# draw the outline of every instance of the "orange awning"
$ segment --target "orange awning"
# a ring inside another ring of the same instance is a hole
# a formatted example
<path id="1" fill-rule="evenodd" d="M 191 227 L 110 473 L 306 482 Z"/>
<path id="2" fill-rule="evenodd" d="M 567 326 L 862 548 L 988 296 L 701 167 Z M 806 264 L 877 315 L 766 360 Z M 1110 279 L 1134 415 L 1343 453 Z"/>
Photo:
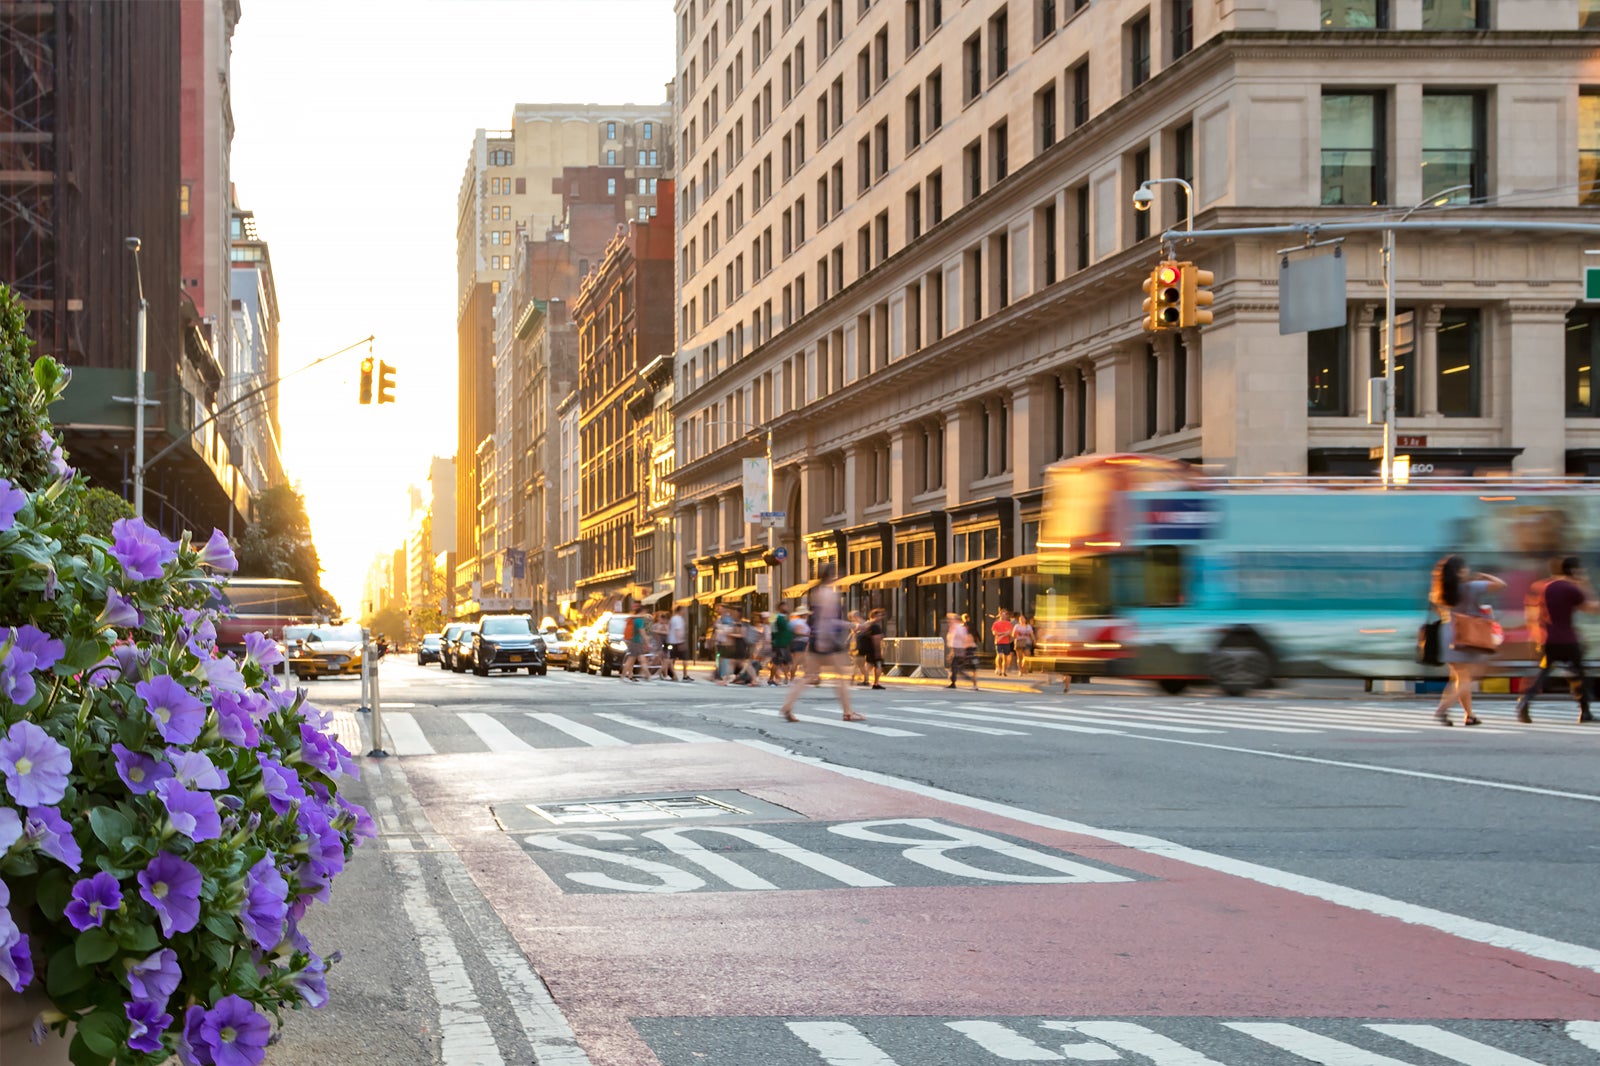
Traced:
<path id="1" fill-rule="evenodd" d="M 992 559 L 972 560 L 951 564 L 924 573 L 917 578 L 918 586 L 924 586 L 953 583 L 974 570 L 989 566 L 998 560 Z"/>

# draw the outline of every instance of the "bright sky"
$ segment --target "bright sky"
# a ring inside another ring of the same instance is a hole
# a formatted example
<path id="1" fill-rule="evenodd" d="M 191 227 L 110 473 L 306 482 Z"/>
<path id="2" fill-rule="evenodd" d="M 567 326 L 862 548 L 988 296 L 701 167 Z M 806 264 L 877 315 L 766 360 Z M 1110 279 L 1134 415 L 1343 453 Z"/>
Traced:
<path id="1" fill-rule="evenodd" d="M 430 455 L 454 455 L 456 439 L 456 197 L 476 128 L 508 129 L 514 103 L 654 103 L 663 100 L 673 64 L 673 15 L 670 0 L 246 0 L 233 44 L 231 100 L 235 126 L 231 167 L 241 206 L 255 212 L 260 234 L 270 245 L 282 320 L 280 365 L 286 373 L 373 333 L 375 357 L 396 366 L 396 404 L 363 408 L 357 402 L 357 378 L 364 347 L 285 382 L 280 394 L 286 466 L 307 499 L 328 588 L 350 615 L 358 613 L 366 572 L 375 552 L 401 546 L 408 523 L 407 485 L 424 485 Z"/>

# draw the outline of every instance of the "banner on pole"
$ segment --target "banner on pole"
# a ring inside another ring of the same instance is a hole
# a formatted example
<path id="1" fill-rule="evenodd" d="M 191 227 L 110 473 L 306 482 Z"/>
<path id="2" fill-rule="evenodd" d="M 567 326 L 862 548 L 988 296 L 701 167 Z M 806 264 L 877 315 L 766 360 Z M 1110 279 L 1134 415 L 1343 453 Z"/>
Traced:
<path id="1" fill-rule="evenodd" d="M 761 514 L 770 511 L 770 502 L 768 494 L 768 461 L 764 458 L 748 459 L 743 459 L 743 513 L 744 523 L 748 525 L 757 523 Z"/>

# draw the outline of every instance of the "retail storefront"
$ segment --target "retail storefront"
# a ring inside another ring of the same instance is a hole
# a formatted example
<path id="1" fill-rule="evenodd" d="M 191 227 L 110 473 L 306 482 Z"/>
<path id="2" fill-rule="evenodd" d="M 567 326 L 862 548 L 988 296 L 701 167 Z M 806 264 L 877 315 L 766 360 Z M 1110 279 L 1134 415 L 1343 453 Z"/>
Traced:
<path id="1" fill-rule="evenodd" d="M 950 541 L 949 563 L 916 577 L 918 587 L 942 589 L 942 612 L 970 615 L 970 628 L 982 647 L 992 651 L 989 631 L 1001 605 L 1001 582 L 985 582 L 981 570 L 1013 555 L 1014 541 L 1012 517 L 1015 507 L 1010 497 L 992 497 L 949 509 Z"/>
<path id="2" fill-rule="evenodd" d="M 941 511 L 929 511 L 900 517 L 890 522 L 893 568 L 862 583 L 870 594 L 870 607 L 882 607 L 888 611 L 891 636 L 940 636 L 944 632 L 940 612 L 942 589 L 918 585 L 914 579 L 946 561 L 946 515 Z"/>

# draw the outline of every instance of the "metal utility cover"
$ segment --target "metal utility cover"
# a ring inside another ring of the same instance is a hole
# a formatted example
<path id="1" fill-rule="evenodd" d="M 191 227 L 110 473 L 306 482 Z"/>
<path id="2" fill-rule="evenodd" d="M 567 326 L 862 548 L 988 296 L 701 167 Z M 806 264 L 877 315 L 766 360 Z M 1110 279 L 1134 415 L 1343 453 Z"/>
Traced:
<path id="1" fill-rule="evenodd" d="M 1285 255 L 1281 261 L 1279 275 L 1280 335 L 1340 327 L 1346 325 L 1347 311 L 1346 288 L 1348 262 L 1337 247 L 1332 253 L 1292 259 Z"/>
<path id="2" fill-rule="evenodd" d="M 733 790 L 718 790 L 706 792 L 575 799 L 534 803 L 509 802 L 491 806 L 492 811 L 502 830 L 509 832 L 544 831 L 553 827 L 610 826 L 644 824 L 671 824 L 685 821 L 726 820 L 785 820 L 801 818 L 796 812 Z"/>

